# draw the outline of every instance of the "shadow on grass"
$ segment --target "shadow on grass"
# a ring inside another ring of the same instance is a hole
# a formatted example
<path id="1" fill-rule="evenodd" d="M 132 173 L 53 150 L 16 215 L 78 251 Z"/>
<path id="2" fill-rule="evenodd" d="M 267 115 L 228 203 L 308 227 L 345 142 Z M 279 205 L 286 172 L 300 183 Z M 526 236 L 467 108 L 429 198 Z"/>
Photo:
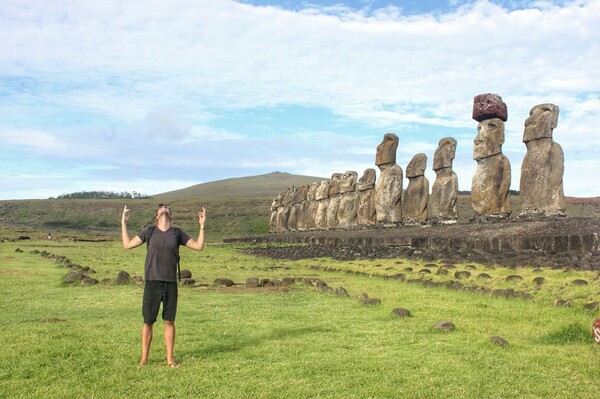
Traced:
<path id="1" fill-rule="evenodd" d="M 587 328 L 579 324 L 569 324 L 545 335 L 541 336 L 534 340 L 534 343 L 546 345 L 561 345 L 585 343 L 593 343 L 594 341 L 591 334 L 591 327 Z"/>
<path id="2" fill-rule="evenodd" d="M 203 346 L 194 348 L 190 347 L 179 349 L 176 351 L 185 357 L 188 356 L 205 356 L 227 352 L 235 352 L 247 347 L 251 347 L 259 345 L 266 342 L 296 337 L 308 334 L 322 334 L 333 330 L 322 327 L 302 327 L 300 328 L 284 328 L 276 329 L 267 334 L 256 336 L 249 336 L 245 338 L 238 336 L 235 342 L 226 343 L 208 346 Z"/>

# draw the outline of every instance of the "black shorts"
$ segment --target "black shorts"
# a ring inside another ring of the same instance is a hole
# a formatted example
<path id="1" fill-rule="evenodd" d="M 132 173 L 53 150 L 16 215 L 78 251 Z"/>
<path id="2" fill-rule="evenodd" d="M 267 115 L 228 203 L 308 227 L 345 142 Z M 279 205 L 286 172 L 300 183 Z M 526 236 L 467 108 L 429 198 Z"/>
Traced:
<path id="1" fill-rule="evenodd" d="M 162 319 L 168 321 L 175 321 L 177 307 L 178 293 L 178 289 L 177 282 L 151 281 L 146 281 L 144 287 L 142 313 L 145 324 L 152 324 L 156 322 L 161 302 L 163 303 Z"/>

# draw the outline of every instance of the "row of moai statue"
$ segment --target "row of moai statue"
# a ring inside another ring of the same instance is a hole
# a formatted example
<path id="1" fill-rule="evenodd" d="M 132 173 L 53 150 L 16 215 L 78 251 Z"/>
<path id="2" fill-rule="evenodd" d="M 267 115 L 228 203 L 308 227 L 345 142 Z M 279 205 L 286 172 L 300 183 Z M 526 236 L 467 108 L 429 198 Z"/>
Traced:
<path id="1" fill-rule="evenodd" d="M 396 162 L 396 153 L 399 140 L 396 134 L 386 133 L 377 148 L 375 163 L 381 172 L 377 181 L 375 168 L 366 169 L 359 179 L 357 172 L 334 173 L 331 178 L 305 186 L 288 188 L 273 200 L 271 208 L 270 232 L 294 230 L 342 228 L 355 226 L 439 223 L 457 223 L 458 177 L 452 168 L 458 141 L 451 137 L 442 138 L 434 155 L 433 166 L 436 176 L 430 195 L 428 179 L 424 176 L 428 157 L 421 153 L 414 156 L 407 166 L 406 173 L 409 183 L 403 192 L 403 170 Z M 563 192 L 564 159 L 562 149 L 552 138 L 553 129 L 557 126 L 559 107 L 552 104 L 541 104 L 533 107 L 525 124 L 523 140 L 528 149 L 522 164 L 520 187 L 521 211 L 519 218 L 528 219 L 543 217 L 565 216 L 566 205 Z M 508 219 L 512 212 L 510 197 L 511 166 L 509 160 L 502 153 L 504 138 L 504 123 L 507 119 L 507 107 L 499 95 L 488 93 L 474 97 L 473 118 L 479 122 L 477 135 L 474 141 L 473 159 L 478 163 L 471 186 L 471 204 L 475 214 L 473 222 L 487 222 Z"/>

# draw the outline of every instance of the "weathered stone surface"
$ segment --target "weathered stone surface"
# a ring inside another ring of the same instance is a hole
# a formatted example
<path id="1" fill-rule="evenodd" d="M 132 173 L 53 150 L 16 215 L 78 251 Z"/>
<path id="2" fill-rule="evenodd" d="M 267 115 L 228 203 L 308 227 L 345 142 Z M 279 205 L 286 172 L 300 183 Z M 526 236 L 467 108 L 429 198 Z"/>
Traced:
<path id="1" fill-rule="evenodd" d="M 290 211 L 291 198 L 295 189 L 293 186 L 287 189 L 282 193 L 281 204 L 277 209 L 276 224 L 276 231 L 280 232 L 284 232 L 288 229 L 287 225 Z"/>
<path id="2" fill-rule="evenodd" d="M 234 283 L 231 279 L 225 278 L 218 278 L 213 281 L 213 285 L 218 286 L 229 287 L 234 285 Z"/>
<path id="3" fill-rule="evenodd" d="M 455 324 L 449 321 L 442 320 L 435 323 L 434 328 L 444 331 L 451 331 L 455 330 L 456 327 Z"/>
<path id="4" fill-rule="evenodd" d="M 393 133 L 386 133 L 382 141 L 377 148 L 375 163 L 380 169 L 382 165 L 396 164 L 396 153 L 398 145 L 399 139 L 397 135 Z"/>
<path id="5" fill-rule="evenodd" d="M 343 174 L 339 173 L 333 173 L 332 176 L 329 188 L 329 203 L 327 209 L 327 227 L 329 229 L 338 227 L 338 215 L 339 207 L 341 200 L 340 187 Z"/>
<path id="6" fill-rule="evenodd" d="M 309 187 L 307 194 L 307 203 L 304 216 L 304 223 L 307 229 L 312 229 L 316 228 L 316 217 L 319 203 L 316 198 L 317 190 L 320 184 L 316 182 L 312 182 Z"/>
<path id="7" fill-rule="evenodd" d="M 278 210 L 282 205 L 283 198 L 285 194 L 285 190 L 277 195 L 273 200 L 271 204 L 271 211 L 269 225 L 269 232 L 279 232 L 278 217 Z"/>
<path id="8" fill-rule="evenodd" d="M 420 153 L 414 156 L 408 165 L 406 171 L 406 175 L 409 180 L 409 183 L 402 200 L 402 215 L 404 224 L 411 224 L 426 221 L 428 217 L 428 211 L 427 207 L 429 198 L 429 180 L 424 176 L 427 160 L 427 155 Z"/>
<path id="9" fill-rule="evenodd" d="M 246 279 L 246 284 L 245 282 L 246 287 L 259 287 L 260 285 L 260 279 L 256 277 L 251 277 Z"/>
<path id="10" fill-rule="evenodd" d="M 187 278 L 191 278 L 192 276 L 192 275 L 191 271 L 187 269 L 182 269 L 180 273 L 180 278 L 182 279 Z"/>
<path id="11" fill-rule="evenodd" d="M 370 298 L 367 293 L 362 293 L 361 296 L 361 302 L 366 305 L 377 305 L 381 304 L 381 303 L 380 299 L 376 298 Z"/>
<path id="12" fill-rule="evenodd" d="M 490 338 L 490 342 L 503 348 L 508 347 L 509 343 L 503 338 L 499 336 L 491 336 Z"/>
<path id="13" fill-rule="evenodd" d="M 402 219 L 402 199 L 401 201 L 403 182 L 403 172 L 401 167 L 396 164 L 380 167 L 381 173 L 376 185 L 375 198 L 376 220 L 380 223 L 401 223 Z"/>
<path id="14" fill-rule="evenodd" d="M 357 217 L 359 195 L 356 191 L 356 184 L 358 176 L 356 171 L 346 171 L 342 177 L 340 188 L 341 198 L 338 213 L 338 226 L 341 227 L 355 226 L 358 222 Z"/>
<path id="15" fill-rule="evenodd" d="M 472 118 L 477 121 L 480 122 L 487 119 L 498 118 L 503 121 L 507 121 L 507 108 L 500 95 L 492 93 L 486 93 L 475 96 L 474 99 Z"/>
<path id="16" fill-rule="evenodd" d="M 545 278 L 540 276 L 537 276 L 532 280 L 535 285 L 540 286 L 544 284 L 545 282 Z"/>
<path id="17" fill-rule="evenodd" d="M 408 309 L 402 308 L 395 308 L 392 310 L 392 314 L 399 317 L 410 317 L 411 315 L 410 311 Z"/>
<path id="18" fill-rule="evenodd" d="M 288 230 L 306 230 L 305 222 L 306 200 L 309 186 L 307 185 L 296 187 L 292 195 L 290 206 L 290 212 L 288 218 Z"/>
<path id="19" fill-rule="evenodd" d="M 80 281 L 84 279 L 86 277 L 83 273 L 77 272 L 70 272 L 69 275 L 68 273 L 64 279 L 65 284 L 66 283 L 72 283 L 76 281 Z"/>
<path id="20" fill-rule="evenodd" d="M 566 206 L 563 187 L 564 161 L 564 155 L 561 146 L 552 140 L 553 129 L 557 126 L 559 107 L 553 104 L 539 104 L 531 109 L 529 118 L 525 122 L 523 141 L 528 148 L 521 167 L 520 194 L 522 211 L 519 217 L 536 216 L 565 216 Z"/>
<path id="21" fill-rule="evenodd" d="M 327 180 L 322 180 L 319 185 L 316 192 L 316 201 L 318 201 L 317 212 L 315 216 L 315 227 L 321 229 L 327 228 L 327 211 L 329 203 L 329 192 L 330 182 Z"/>
<path id="22" fill-rule="evenodd" d="M 456 222 L 458 218 L 457 206 L 458 190 L 458 177 L 452 168 L 456 150 L 457 143 L 455 139 L 451 137 L 447 137 L 440 140 L 436 151 L 434 155 L 433 168 L 436 174 L 436 178 L 433 184 L 428 206 L 428 218 L 435 221 Z"/>
<path id="23" fill-rule="evenodd" d="M 358 181 L 358 193 L 357 216 L 357 223 L 360 225 L 371 225 L 376 223 L 375 194 L 376 171 L 372 168 L 367 168 L 364 172 L 362 176 Z"/>
<path id="24" fill-rule="evenodd" d="M 129 273 L 121 270 L 122 271 L 119 271 L 117 276 L 116 279 L 116 283 L 119 284 L 125 284 L 130 282 L 131 281 L 131 277 Z"/>
<path id="25" fill-rule="evenodd" d="M 344 287 L 339 287 L 335 290 L 335 294 L 338 296 L 344 297 L 348 297 L 350 295 Z"/>
<path id="26" fill-rule="evenodd" d="M 497 118 L 484 120 L 478 124 L 478 134 L 474 140 L 474 158 L 477 162 L 477 168 L 472 178 L 471 197 L 471 204 L 476 216 L 485 216 L 507 218 L 512 211 L 509 193 L 511 178 L 511 166 L 509 161 L 502 153 L 501 147 L 504 142 L 504 122 Z"/>

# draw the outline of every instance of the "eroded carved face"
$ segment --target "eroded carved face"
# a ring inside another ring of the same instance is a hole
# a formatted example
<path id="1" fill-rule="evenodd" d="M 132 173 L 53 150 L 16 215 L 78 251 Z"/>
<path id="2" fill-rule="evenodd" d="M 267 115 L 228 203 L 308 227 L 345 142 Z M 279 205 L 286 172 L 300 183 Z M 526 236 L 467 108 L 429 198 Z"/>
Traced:
<path id="1" fill-rule="evenodd" d="M 442 138 L 439 142 L 438 147 L 434 153 L 433 168 L 434 171 L 445 168 L 452 167 L 453 161 L 455 157 L 457 142 L 454 138 L 448 137 Z"/>
<path id="2" fill-rule="evenodd" d="M 364 170 L 364 172 L 362 176 L 358 181 L 358 190 L 360 191 L 364 191 L 369 189 L 374 188 L 376 179 L 376 173 L 375 169 L 369 168 Z"/>
<path id="3" fill-rule="evenodd" d="M 540 104 L 533 107 L 530 112 L 529 116 L 526 120 L 524 126 L 523 142 L 525 143 L 542 138 L 552 138 L 552 134 L 553 130 L 557 125 L 559 111 L 559 107 L 553 104 Z"/>
<path id="4" fill-rule="evenodd" d="M 378 166 L 389 164 L 396 164 L 396 152 L 399 140 L 397 135 L 392 133 L 388 133 L 384 135 L 383 141 L 379 144 L 377 148 L 375 164 Z"/>
<path id="5" fill-rule="evenodd" d="M 416 177 L 424 175 L 425 169 L 426 169 L 427 157 L 424 153 L 419 153 L 414 156 L 411 160 L 407 166 L 406 173 L 406 178 Z"/>
<path id="6" fill-rule="evenodd" d="M 473 159 L 478 160 L 482 159 L 502 153 L 502 145 L 504 142 L 504 122 L 498 118 L 494 118 L 492 119 L 487 119 L 480 122 L 477 127 L 478 133 L 474 141 L 474 152 Z"/>
<path id="7" fill-rule="evenodd" d="M 340 185 L 340 192 L 343 193 L 351 192 L 355 191 L 357 178 L 357 172 L 353 171 L 346 171 L 342 177 L 342 179 Z"/>

